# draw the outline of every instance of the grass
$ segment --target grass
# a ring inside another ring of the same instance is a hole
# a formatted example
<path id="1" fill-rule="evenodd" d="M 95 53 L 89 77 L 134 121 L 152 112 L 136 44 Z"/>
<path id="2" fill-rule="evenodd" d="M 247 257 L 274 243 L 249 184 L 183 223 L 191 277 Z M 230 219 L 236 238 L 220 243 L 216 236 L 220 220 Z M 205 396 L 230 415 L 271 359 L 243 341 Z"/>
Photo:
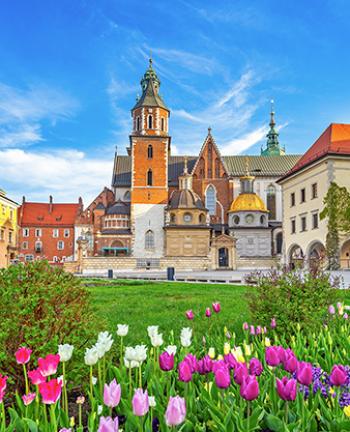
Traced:
<path id="1" fill-rule="evenodd" d="M 219 301 L 222 306 L 222 311 L 214 317 L 218 323 L 228 327 L 229 331 L 241 332 L 242 323 L 250 318 L 246 300 L 246 294 L 252 287 L 218 284 L 202 284 L 159 282 L 108 280 L 90 280 L 86 278 L 85 282 L 89 287 L 92 297 L 94 310 L 105 322 L 106 329 L 114 332 L 118 323 L 129 325 L 128 343 L 132 344 L 147 340 L 147 325 L 158 325 L 166 337 L 172 329 L 177 337 L 180 332 L 181 328 L 188 325 L 188 321 L 185 317 L 185 310 L 192 309 L 195 314 L 204 316 L 205 308 L 209 306 L 215 301 Z M 204 335 L 208 324 L 208 319 L 196 319 L 194 323 L 194 329 L 198 328 Z"/>

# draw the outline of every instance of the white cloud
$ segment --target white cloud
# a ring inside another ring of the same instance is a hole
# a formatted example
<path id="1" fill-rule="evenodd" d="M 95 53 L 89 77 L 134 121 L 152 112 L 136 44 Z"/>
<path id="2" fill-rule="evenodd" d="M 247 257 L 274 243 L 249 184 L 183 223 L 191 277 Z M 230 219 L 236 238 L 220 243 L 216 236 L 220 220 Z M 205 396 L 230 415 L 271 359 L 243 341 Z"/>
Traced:
<path id="1" fill-rule="evenodd" d="M 221 153 L 224 155 L 230 155 L 244 152 L 247 149 L 261 141 L 265 137 L 269 127 L 263 126 L 252 131 L 240 138 L 233 139 L 221 147 Z"/>

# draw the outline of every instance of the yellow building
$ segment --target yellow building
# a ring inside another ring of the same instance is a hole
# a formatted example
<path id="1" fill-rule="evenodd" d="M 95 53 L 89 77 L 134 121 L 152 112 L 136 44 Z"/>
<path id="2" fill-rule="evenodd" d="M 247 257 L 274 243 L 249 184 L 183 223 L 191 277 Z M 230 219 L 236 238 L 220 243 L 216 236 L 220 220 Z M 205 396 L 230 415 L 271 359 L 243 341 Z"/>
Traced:
<path id="1" fill-rule="evenodd" d="M 11 260 L 15 259 L 16 255 L 17 247 L 17 212 L 18 204 L 6 196 L 5 192 L 0 189 L 0 268 L 6 267 L 10 264 Z"/>
<path id="2" fill-rule="evenodd" d="M 282 185 L 283 195 L 283 224 L 284 252 L 285 262 L 290 265 L 298 263 L 306 263 L 310 265 L 314 261 L 326 259 L 326 250 L 327 220 L 320 220 L 319 216 L 324 207 L 323 200 L 332 181 L 341 186 L 347 187 L 350 191 L 350 124 L 331 124 L 300 159 L 291 171 L 277 182 Z M 350 237 L 340 238 L 340 263 L 342 268 L 350 268 Z"/>

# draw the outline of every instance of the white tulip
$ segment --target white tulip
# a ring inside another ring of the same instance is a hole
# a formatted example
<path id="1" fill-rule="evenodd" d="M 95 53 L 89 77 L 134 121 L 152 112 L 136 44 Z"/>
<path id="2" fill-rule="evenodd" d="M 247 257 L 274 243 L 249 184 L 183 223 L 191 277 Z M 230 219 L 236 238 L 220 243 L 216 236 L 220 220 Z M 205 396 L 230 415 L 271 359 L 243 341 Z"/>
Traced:
<path id="1" fill-rule="evenodd" d="M 192 329 L 187 327 L 181 330 L 180 341 L 181 339 L 181 345 L 184 347 L 189 347 L 191 344 L 192 333 Z"/>
<path id="2" fill-rule="evenodd" d="M 97 412 L 98 415 L 101 415 L 103 410 L 103 406 L 102 405 L 98 405 Z"/>
<path id="3" fill-rule="evenodd" d="M 93 376 L 92 379 L 92 384 L 95 385 L 96 385 L 97 381 L 97 377 Z"/>
<path id="4" fill-rule="evenodd" d="M 147 358 L 147 347 L 144 345 L 138 345 L 136 346 L 135 347 L 135 360 L 139 362 L 140 364 L 146 360 Z"/>
<path id="5" fill-rule="evenodd" d="M 129 326 L 125 324 L 118 324 L 117 327 L 117 335 L 121 337 L 124 337 L 128 334 Z"/>
<path id="6" fill-rule="evenodd" d="M 166 347 L 165 350 L 169 355 L 174 355 L 174 357 L 177 351 L 177 346 L 175 345 L 170 345 Z"/>
<path id="7" fill-rule="evenodd" d="M 158 347 L 162 345 L 164 343 L 162 334 L 158 334 L 156 335 L 152 335 L 151 339 L 151 343 L 153 347 Z"/>
<path id="8" fill-rule="evenodd" d="M 148 335 L 151 339 L 151 337 L 157 335 L 158 333 L 159 326 L 148 326 L 147 329 Z"/>
<path id="9" fill-rule="evenodd" d="M 74 348 L 74 346 L 68 344 L 64 344 L 62 345 L 58 345 L 58 353 L 60 357 L 60 361 L 63 362 L 69 361 L 71 359 Z"/>
<path id="10" fill-rule="evenodd" d="M 150 396 L 148 397 L 149 401 L 149 406 L 151 407 L 155 407 L 156 405 L 155 397 L 154 396 Z"/>
<path id="11" fill-rule="evenodd" d="M 98 361 L 99 357 L 96 347 L 89 348 L 87 348 L 85 352 L 84 360 L 86 365 L 91 366 L 95 365 Z"/>

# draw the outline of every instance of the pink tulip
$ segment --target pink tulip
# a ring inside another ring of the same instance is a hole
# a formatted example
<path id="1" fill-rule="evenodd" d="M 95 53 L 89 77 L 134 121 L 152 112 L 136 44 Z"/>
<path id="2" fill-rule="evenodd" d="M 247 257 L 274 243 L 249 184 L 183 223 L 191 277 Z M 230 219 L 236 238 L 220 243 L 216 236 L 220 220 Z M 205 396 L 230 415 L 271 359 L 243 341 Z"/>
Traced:
<path id="1" fill-rule="evenodd" d="M 296 372 L 298 364 L 298 361 L 295 355 L 292 350 L 288 349 L 285 352 L 285 358 L 283 363 L 284 367 L 284 368 L 287 372 L 292 373 Z"/>
<path id="2" fill-rule="evenodd" d="M 1 374 L 0 375 L 0 404 L 3 400 L 3 396 L 4 397 L 7 384 L 7 381 L 8 377 Z"/>
<path id="3" fill-rule="evenodd" d="M 147 390 L 143 391 L 142 387 L 141 389 L 136 389 L 134 395 L 132 399 L 132 406 L 134 415 L 139 416 L 144 416 L 149 410 L 149 399 Z"/>
<path id="4" fill-rule="evenodd" d="M 236 369 L 235 368 L 237 364 L 238 363 L 236 359 L 232 353 L 228 353 L 230 354 L 224 355 L 224 360 L 227 365 L 232 369 Z"/>
<path id="5" fill-rule="evenodd" d="M 288 379 L 288 377 L 284 376 L 281 380 L 277 378 L 276 380 L 277 392 L 281 399 L 287 401 L 293 401 L 296 399 L 297 383 L 295 379 Z"/>
<path id="6" fill-rule="evenodd" d="M 208 308 L 206 308 L 206 310 L 205 314 L 207 318 L 210 318 L 211 316 L 211 310 L 208 306 Z"/>
<path id="7" fill-rule="evenodd" d="M 348 379 L 347 374 L 345 368 L 341 365 L 334 365 L 331 372 L 330 377 L 330 381 L 333 386 L 341 386 L 347 383 Z"/>
<path id="8" fill-rule="evenodd" d="M 240 394 L 242 397 L 248 401 L 251 401 L 257 398 L 259 394 L 259 385 L 257 380 L 255 376 L 246 376 L 241 386 L 240 390 Z"/>
<path id="9" fill-rule="evenodd" d="M 299 362 L 298 364 L 296 377 L 299 383 L 308 386 L 311 384 L 312 380 L 312 367 L 310 363 L 304 362 Z"/>
<path id="10" fill-rule="evenodd" d="M 275 329 L 277 325 L 276 320 L 277 319 L 273 318 L 271 320 L 270 327 L 273 329 Z"/>
<path id="11" fill-rule="evenodd" d="M 159 365 L 161 370 L 166 371 L 171 371 L 174 367 L 174 354 L 168 354 L 168 352 L 164 351 L 159 357 Z"/>
<path id="12" fill-rule="evenodd" d="M 251 375 L 260 376 L 263 371 L 263 367 L 260 361 L 256 358 L 252 358 L 250 361 L 249 366 L 249 374 Z"/>
<path id="13" fill-rule="evenodd" d="M 250 333 L 251 335 L 255 335 L 255 327 L 252 325 L 250 325 Z"/>
<path id="14" fill-rule="evenodd" d="M 72 429 L 70 428 L 63 428 L 58 431 L 60 432 L 72 432 Z"/>
<path id="15" fill-rule="evenodd" d="M 31 381 L 33 385 L 38 385 L 46 381 L 46 379 L 41 373 L 39 369 L 36 369 L 28 372 L 28 376 Z"/>
<path id="16" fill-rule="evenodd" d="M 205 357 L 197 361 L 197 370 L 199 374 L 203 375 L 208 373 L 212 371 L 213 362 L 212 361 L 208 355 L 205 356 Z"/>
<path id="17" fill-rule="evenodd" d="M 181 396 L 178 396 L 174 397 L 170 397 L 168 405 L 166 411 L 165 415 L 166 423 L 169 426 L 176 426 L 184 422 L 186 417 L 186 404 L 185 399 L 180 397 Z"/>
<path id="18" fill-rule="evenodd" d="M 214 302 L 216 303 L 212 303 L 212 307 L 215 313 L 219 313 L 221 310 L 221 306 L 219 302 Z"/>
<path id="19" fill-rule="evenodd" d="M 100 417 L 99 425 L 98 430 L 97 432 L 118 432 L 119 430 L 119 421 L 117 416 L 114 420 L 110 417 Z"/>
<path id="20" fill-rule="evenodd" d="M 248 371 L 247 367 L 245 363 L 237 363 L 234 373 L 234 380 L 238 385 L 242 385 L 242 384 L 244 380 L 248 375 Z"/>
<path id="21" fill-rule="evenodd" d="M 191 366 L 188 361 L 183 360 L 185 361 L 180 362 L 178 366 L 179 380 L 183 382 L 188 382 L 192 380 L 192 377 Z"/>
<path id="22" fill-rule="evenodd" d="M 257 326 L 256 329 L 256 335 L 258 335 L 262 333 L 262 329 L 261 326 Z"/>
<path id="23" fill-rule="evenodd" d="M 29 349 L 25 347 L 20 347 L 15 354 L 16 360 L 18 364 L 25 364 L 29 362 L 32 351 L 32 350 Z"/>
<path id="24" fill-rule="evenodd" d="M 328 308 L 328 310 L 329 314 L 334 315 L 335 313 L 335 307 L 332 305 L 331 304 Z"/>
<path id="25" fill-rule="evenodd" d="M 266 363 L 270 366 L 272 366 L 274 367 L 280 364 L 280 358 L 278 348 L 275 346 L 271 346 L 266 349 L 265 356 Z"/>
<path id="26" fill-rule="evenodd" d="M 42 376 L 46 377 L 55 374 L 57 371 L 58 365 L 60 360 L 60 356 L 57 354 L 49 354 L 44 358 L 39 358 L 38 360 L 39 370 L 42 375 Z"/>
<path id="27" fill-rule="evenodd" d="M 189 320 L 193 320 L 194 318 L 194 314 L 192 310 L 187 310 L 185 314 L 187 319 Z"/>
<path id="28" fill-rule="evenodd" d="M 230 377 L 230 373 L 227 367 L 219 367 L 215 372 L 215 382 L 218 388 L 225 389 L 229 387 L 231 382 Z"/>
<path id="29" fill-rule="evenodd" d="M 349 316 L 348 315 L 347 313 L 344 313 L 343 318 L 347 320 Z"/>
<path id="30" fill-rule="evenodd" d="M 61 395 L 62 385 L 63 385 L 62 381 L 55 378 L 47 382 L 39 384 L 39 391 L 42 397 L 43 403 L 46 404 L 53 404 L 57 402 Z"/>
<path id="31" fill-rule="evenodd" d="M 212 370 L 213 373 L 215 374 L 218 369 L 223 368 L 227 368 L 225 369 L 229 370 L 229 365 L 223 360 L 216 360 L 218 361 L 213 361 Z"/>
<path id="32" fill-rule="evenodd" d="M 249 329 L 249 324 L 246 322 L 244 322 L 243 325 L 243 329 L 244 331 L 248 331 Z"/>
<path id="33" fill-rule="evenodd" d="M 119 404 L 121 396 L 121 387 L 119 383 L 118 385 L 115 379 L 113 379 L 109 385 L 105 383 L 104 385 L 104 389 L 103 400 L 105 405 L 111 408 L 115 407 Z"/>
<path id="34" fill-rule="evenodd" d="M 26 395 L 24 395 L 23 394 L 22 399 L 25 406 L 27 406 L 31 404 L 34 399 L 35 399 L 36 395 L 35 393 L 30 393 Z"/>
<path id="35" fill-rule="evenodd" d="M 197 371 L 197 360 L 196 356 L 190 353 L 185 356 L 183 361 L 185 361 L 189 363 L 191 371 L 191 373 L 193 373 Z"/>
<path id="36" fill-rule="evenodd" d="M 280 363 L 284 363 L 284 362 L 286 358 L 286 350 L 281 346 L 277 346 L 274 348 L 276 348 L 280 361 Z"/>

